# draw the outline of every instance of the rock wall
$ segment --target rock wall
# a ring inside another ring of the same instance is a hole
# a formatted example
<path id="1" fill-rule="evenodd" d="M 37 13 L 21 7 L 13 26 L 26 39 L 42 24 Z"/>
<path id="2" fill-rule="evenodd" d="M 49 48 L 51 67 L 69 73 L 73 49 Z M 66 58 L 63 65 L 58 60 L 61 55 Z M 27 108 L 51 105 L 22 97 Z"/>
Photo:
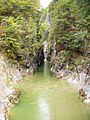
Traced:
<path id="1" fill-rule="evenodd" d="M 39 48 L 41 49 L 37 50 L 37 52 L 33 58 L 33 60 L 30 59 L 30 55 L 28 55 L 27 59 L 26 66 L 22 67 L 19 71 L 19 67 L 20 68 L 18 64 L 16 65 L 12 65 L 8 63 L 8 61 L 2 53 L 0 53 L 0 120 L 9 120 L 9 115 L 8 117 L 9 109 L 12 106 L 10 105 L 16 104 L 20 101 L 19 100 L 18 98 L 20 93 L 19 92 L 19 91 L 14 89 L 14 85 L 20 80 L 22 80 L 25 75 L 26 77 L 26 75 L 34 72 L 40 65 L 41 64 L 45 61 L 44 60 L 43 48 Z"/>
<path id="2" fill-rule="evenodd" d="M 26 67 L 30 72 L 34 72 L 44 61 L 44 57 L 43 48 L 39 48 L 33 57 L 33 58 L 30 57 L 30 53 L 27 57 Z"/>
<path id="3" fill-rule="evenodd" d="M 69 83 L 74 85 L 78 90 L 79 95 L 82 101 L 83 101 L 88 104 L 90 104 L 90 63 L 89 65 L 90 60 L 89 62 L 90 59 L 89 59 L 85 61 L 82 56 L 77 56 L 77 58 L 75 58 L 75 62 L 72 63 L 72 61 L 70 61 L 70 65 L 67 61 L 65 62 L 66 61 L 62 62 L 61 62 L 59 57 L 59 60 L 56 60 L 56 63 L 53 64 L 51 68 L 51 70 L 56 77 L 58 78 L 62 78 L 63 80 L 67 80 Z M 76 62 L 77 61 L 79 62 Z"/>
<path id="4" fill-rule="evenodd" d="M 22 74 L 18 69 L 18 67 L 13 65 L 13 66 L 10 65 L 4 56 L 0 53 L 0 120 L 6 120 L 10 119 L 8 117 L 8 111 L 11 104 L 10 99 L 8 99 L 12 96 L 15 96 L 15 94 L 14 94 L 16 90 L 15 91 L 13 85 L 16 84 L 17 81 L 21 79 L 22 75 Z"/>

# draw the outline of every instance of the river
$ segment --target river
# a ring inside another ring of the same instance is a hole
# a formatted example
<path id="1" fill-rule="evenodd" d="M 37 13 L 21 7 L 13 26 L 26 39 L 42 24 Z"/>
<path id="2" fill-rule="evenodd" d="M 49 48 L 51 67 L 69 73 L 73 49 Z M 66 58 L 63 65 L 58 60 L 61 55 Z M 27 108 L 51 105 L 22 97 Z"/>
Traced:
<path id="1" fill-rule="evenodd" d="M 48 67 L 49 64 L 46 62 L 42 65 L 34 75 L 28 75 L 28 76 L 23 79 L 25 79 L 24 81 L 19 83 L 16 87 L 17 88 L 21 91 L 20 99 L 20 103 L 12 108 L 10 112 L 10 120 L 90 120 L 90 107 L 83 103 L 82 103 L 78 97 L 77 91 L 69 85 L 67 81 L 60 80 L 55 78 L 51 73 Z"/>

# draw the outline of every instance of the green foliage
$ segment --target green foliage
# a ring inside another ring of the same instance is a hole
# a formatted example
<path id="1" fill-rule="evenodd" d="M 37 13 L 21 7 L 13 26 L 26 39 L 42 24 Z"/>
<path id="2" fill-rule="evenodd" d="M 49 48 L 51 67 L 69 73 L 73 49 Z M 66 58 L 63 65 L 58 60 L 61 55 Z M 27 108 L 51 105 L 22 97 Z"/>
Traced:
<path id="1" fill-rule="evenodd" d="M 88 51 L 90 51 L 90 13 L 89 15 L 90 9 L 90 1 L 88 0 L 53 0 L 49 6 L 49 7 L 40 11 L 39 10 L 39 0 L 0 0 L 0 48 L 2 47 L 5 52 L 6 52 L 8 57 L 12 60 L 19 61 L 19 63 L 24 64 L 25 66 L 27 57 L 30 53 L 31 60 L 33 58 L 37 51 L 44 44 L 42 44 L 44 40 L 48 40 L 49 41 L 49 45 L 52 43 L 56 42 L 56 48 L 58 53 L 62 51 L 64 51 L 64 55 L 67 60 L 67 55 L 69 58 L 72 57 L 73 53 L 88 54 Z"/>
<path id="2" fill-rule="evenodd" d="M 74 51 L 83 53 L 87 51 L 87 47 L 88 48 L 90 44 L 89 39 L 90 41 L 89 31 L 90 33 L 90 16 L 88 11 L 90 7 L 89 1 L 86 1 L 82 0 L 82 5 L 80 4 L 78 4 L 78 2 L 81 3 L 77 0 L 57 0 L 52 2 L 49 7 L 49 12 L 51 16 L 51 27 L 50 36 L 50 40 L 56 41 L 56 45 L 57 51 L 64 50 L 70 51 Z M 83 14 L 83 10 L 85 10 L 84 12 Z M 72 53 L 73 55 L 73 52 Z"/>
<path id="3" fill-rule="evenodd" d="M 81 17 L 84 18 L 88 16 L 89 14 L 90 16 L 90 0 L 74 0 L 77 4 L 78 5 L 81 12 L 82 12 Z"/>
<path id="4" fill-rule="evenodd" d="M 13 60 L 16 60 L 24 64 L 24 65 L 26 64 L 26 60 L 29 53 L 30 54 L 32 58 L 39 47 L 43 44 L 41 42 L 39 43 L 37 39 L 38 28 L 38 19 L 39 1 L 37 0 L 4 0 L 0 0 L 0 45 L 6 52 L 8 57 Z"/>

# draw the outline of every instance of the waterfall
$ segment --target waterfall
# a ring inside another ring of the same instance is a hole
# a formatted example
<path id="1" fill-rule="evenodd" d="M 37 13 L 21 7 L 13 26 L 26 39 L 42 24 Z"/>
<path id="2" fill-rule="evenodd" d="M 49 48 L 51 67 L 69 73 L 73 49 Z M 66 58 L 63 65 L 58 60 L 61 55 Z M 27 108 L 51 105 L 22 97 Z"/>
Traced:
<path id="1" fill-rule="evenodd" d="M 44 43 L 44 59 L 45 57 L 44 61 L 47 61 L 47 53 L 48 45 L 47 41 L 44 41 L 43 45 Z"/>

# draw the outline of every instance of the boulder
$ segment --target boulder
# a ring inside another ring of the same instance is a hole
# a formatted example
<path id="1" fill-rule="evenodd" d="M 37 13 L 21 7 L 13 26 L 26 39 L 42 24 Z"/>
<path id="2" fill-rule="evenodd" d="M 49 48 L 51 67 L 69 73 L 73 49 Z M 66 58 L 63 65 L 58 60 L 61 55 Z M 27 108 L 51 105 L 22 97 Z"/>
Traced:
<path id="1" fill-rule="evenodd" d="M 20 92 L 17 90 L 15 90 L 12 95 L 8 96 L 10 97 L 8 98 L 10 103 L 14 104 L 18 104 L 20 102 L 19 99 Z"/>

